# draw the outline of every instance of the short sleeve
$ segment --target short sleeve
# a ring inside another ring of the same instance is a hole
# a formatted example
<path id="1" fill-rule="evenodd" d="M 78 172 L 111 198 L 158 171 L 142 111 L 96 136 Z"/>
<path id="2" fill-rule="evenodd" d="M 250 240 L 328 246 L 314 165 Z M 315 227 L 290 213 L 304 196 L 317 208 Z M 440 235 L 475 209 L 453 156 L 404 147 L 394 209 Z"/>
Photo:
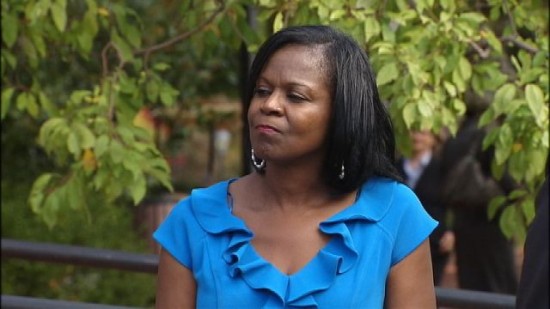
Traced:
<path id="1" fill-rule="evenodd" d="M 427 239 L 439 223 L 428 214 L 417 197 L 412 190 L 403 185 L 398 185 L 395 192 L 392 210 L 395 213 L 390 217 L 395 220 L 392 224 L 394 229 L 393 233 L 394 243 L 392 254 L 391 264 L 395 265 L 411 253 L 423 242 Z"/>
<path id="2" fill-rule="evenodd" d="M 176 204 L 172 210 L 158 228 L 153 234 L 153 238 L 161 245 L 164 250 L 168 252 L 180 263 L 187 268 L 192 269 L 192 261 L 191 242 L 190 237 L 197 237 L 199 226 L 197 225 L 191 210 L 191 201 L 189 197 Z"/>

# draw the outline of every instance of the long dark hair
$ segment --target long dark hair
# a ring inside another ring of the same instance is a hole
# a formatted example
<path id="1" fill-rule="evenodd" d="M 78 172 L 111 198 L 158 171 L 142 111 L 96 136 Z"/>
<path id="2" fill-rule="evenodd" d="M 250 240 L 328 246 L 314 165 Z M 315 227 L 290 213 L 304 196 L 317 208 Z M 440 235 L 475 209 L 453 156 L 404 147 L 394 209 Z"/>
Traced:
<path id="1" fill-rule="evenodd" d="M 379 98 L 376 82 L 366 54 L 352 38 L 341 32 L 328 26 L 296 26 L 286 28 L 272 35 L 260 48 L 253 62 L 245 95 L 247 110 L 253 97 L 256 82 L 269 59 L 278 50 L 290 44 L 322 47 L 324 60 L 331 87 L 333 112 L 327 137 L 328 148 L 322 173 L 326 184 L 337 192 L 350 192 L 357 189 L 373 175 L 384 176 L 400 181 L 400 177 L 395 167 L 395 139 L 391 120 L 389 114 Z M 342 180 L 338 176 L 341 172 L 342 163 L 345 169 L 345 176 Z"/>

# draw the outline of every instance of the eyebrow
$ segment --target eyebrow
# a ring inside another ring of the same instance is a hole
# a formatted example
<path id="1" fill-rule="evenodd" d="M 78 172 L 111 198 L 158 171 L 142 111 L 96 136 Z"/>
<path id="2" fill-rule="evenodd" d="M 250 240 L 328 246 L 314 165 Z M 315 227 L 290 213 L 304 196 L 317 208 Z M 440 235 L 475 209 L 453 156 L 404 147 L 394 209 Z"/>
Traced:
<path id="1" fill-rule="evenodd" d="M 291 82 L 284 84 L 287 85 L 297 87 L 302 87 L 306 88 L 310 90 L 312 90 L 312 87 L 306 84 L 298 82 Z M 256 83 L 263 82 L 269 83 L 269 80 L 263 77 L 259 77 Z"/>

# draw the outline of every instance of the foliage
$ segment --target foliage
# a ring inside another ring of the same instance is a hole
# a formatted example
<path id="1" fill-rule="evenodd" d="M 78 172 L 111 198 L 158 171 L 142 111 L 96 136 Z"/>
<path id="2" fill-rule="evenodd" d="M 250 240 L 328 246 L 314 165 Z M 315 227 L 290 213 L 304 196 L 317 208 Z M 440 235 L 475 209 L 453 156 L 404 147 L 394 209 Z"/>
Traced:
<path id="1" fill-rule="evenodd" d="M 116 304 L 129 306 L 152 307 L 154 301 L 155 281 L 152 275 L 113 270 L 107 270 L 62 264 L 53 264 L 2 258 L 2 294 L 68 300 L 95 303 Z M 2 179 L 2 237 L 23 240 L 53 243 L 59 243 L 143 253 L 147 252 L 146 241 L 136 233 L 132 220 L 133 216 L 128 204 L 126 207 L 91 207 L 92 223 L 84 213 L 66 214 L 61 217 L 55 231 L 51 231 L 41 222 L 39 217 L 33 215 L 30 208 L 25 206 L 26 194 L 30 188 L 30 182 L 7 182 Z M 93 205 L 100 201 L 93 200 L 88 202 Z"/>
<path id="2" fill-rule="evenodd" d="M 131 2 L 94 0 L 80 1 L 51 0 L 2 1 L 2 119 L 32 116 L 41 126 L 38 141 L 59 166 L 55 173 L 44 174 L 37 179 L 29 198 L 32 209 L 53 226 L 60 211 L 70 205 L 77 210 L 87 207 L 76 202 L 80 194 L 104 194 L 110 201 L 128 193 L 137 203 L 146 193 L 149 176 L 170 188 L 168 168 L 150 137 L 131 122 L 141 106 L 157 104 L 170 106 L 176 103 L 190 109 L 196 97 L 202 93 L 235 89 L 237 64 L 225 61 L 235 55 L 243 42 L 251 53 L 268 34 L 288 25 L 303 24 L 331 24 L 347 32 L 363 44 L 371 58 L 382 98 L 388 103 L 396 127 L 400 149 L 405 149 L 405 133 L 412 128 L 448 129 L 454 135 L 468 105 L 486 100 L 491 104 L 478 125 L 493 128 L 483 143 L 496 149 L 493 173 L 499 177 L 505 169 L 522 185 L 520 189 L 492 204 L 490 214 L 505 206 L 501 223 L 504 232 L 509 236 L 516 230 L 521 238 L 533 215 L 533 198 L 544 176 L 544 167 L 548 153 L 548 3 L 538 0 L 469 0 L 415 1 L 393 0 L 313 0 L 309 1 L 279 0 L 178 1 L 172 0 Z M 223 64 L 228 65 L 222 74 L 215 74 Z"/>

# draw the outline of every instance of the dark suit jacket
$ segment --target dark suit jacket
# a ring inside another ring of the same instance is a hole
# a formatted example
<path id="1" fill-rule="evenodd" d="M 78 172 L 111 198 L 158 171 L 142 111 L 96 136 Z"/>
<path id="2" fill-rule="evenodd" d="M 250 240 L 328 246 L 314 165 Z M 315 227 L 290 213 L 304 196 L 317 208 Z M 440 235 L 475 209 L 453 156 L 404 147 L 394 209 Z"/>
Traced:
<path id="1" fill-rule="evenodd" d="M 438 154 L 434 152 L 430 161 L 419 178 L 414 189 L 413 190 L 428 213 L 439 222 L 438 226 L 430 236 L 430 241 L 432 253 L 436 253 L 439 252 L 439 241 L 442 235 L 447 229 L 445 222 L 447 209 L 442 203 L 440 197 L 441 188 L 440 187 L 442 183 L 441 163 Z M 404 170 L 404 158 L 400 158 L 397 162 L 397 168 L 405 181 L 407 180 L 407 176 Z"/>
<path id="2" fill-rule="evenodd" d="M 524 258 L 521 277 L 517 293 L 517 302 L 516 304 L 518 309 L 542 308 L 549 308 L 549 296 L 548 292 L 549 284 L 549 217 L 549 187 L 548 176 L 537 198 L 537 213 L 529 229 L 525 243 L 524 252 Z"/>

